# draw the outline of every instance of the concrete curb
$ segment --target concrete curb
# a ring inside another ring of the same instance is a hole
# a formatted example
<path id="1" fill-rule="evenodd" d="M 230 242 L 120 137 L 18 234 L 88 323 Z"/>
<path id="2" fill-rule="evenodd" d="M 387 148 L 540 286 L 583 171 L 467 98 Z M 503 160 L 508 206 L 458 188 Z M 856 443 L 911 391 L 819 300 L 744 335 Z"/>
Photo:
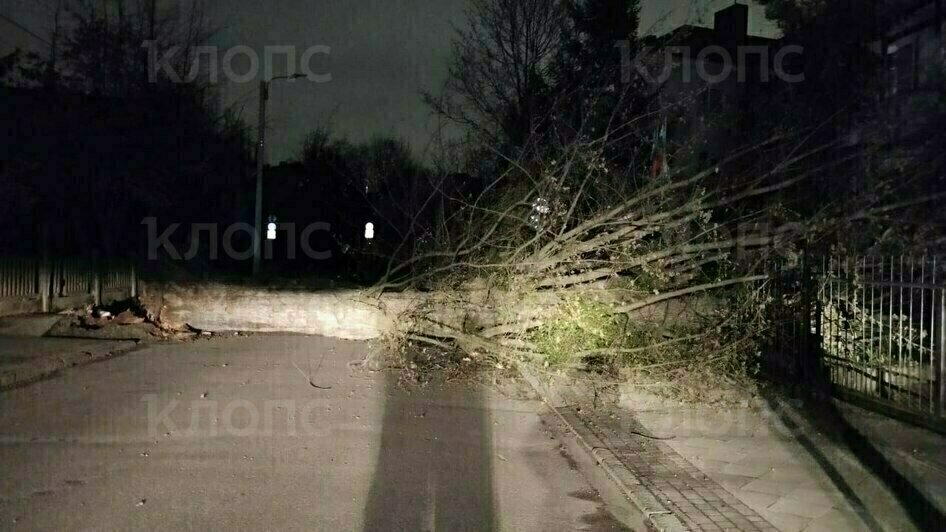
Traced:
<path id="1" fill-rule="evenodd" d="M 614 451 L 603 442 L 580 420 L 563 412 L 561 408 L 569 404 L 564 394 L 550 385 L 544 385 L 537 375 L 529 368 L 520 364 L 519 372 L 557 417 L 576 438 L 580 445 L 605 472 L 610 479 L 615 483 L 626 498 L 643 516 L 645 525 L 650 529 L 659 532 L 686 532 L 687 528 L 664 504 L 660 502 L 620 460 Z"/>
<path id="2" fill-rule="evenodd" d="M 114 349 L 100 353 L 78 352 L 63 356 L 51 356 L 41 361 L 24 365 L 15 369 L 0 372 L 0 392 L 27 386 L 34 383 L 56 377 L 69 368 L 82 366 L 113 358 L 132 352 L 141 346 L 140 340 L 128 345 L 119 345 Z"/>

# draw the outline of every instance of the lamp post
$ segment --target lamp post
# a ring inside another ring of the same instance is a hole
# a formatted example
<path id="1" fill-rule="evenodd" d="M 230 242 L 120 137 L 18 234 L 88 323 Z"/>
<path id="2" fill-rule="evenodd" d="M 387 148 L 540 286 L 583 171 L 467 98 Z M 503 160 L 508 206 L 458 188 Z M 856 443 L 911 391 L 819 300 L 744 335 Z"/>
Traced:
<path id="1" fill-rule="evenodd" d="M 292 80 L 306 77 L 306 74 L 296 74 L 292 76 L 281 76 L 273 78 L 269 81 L 261 80 L 259 90 L 260 94 L 257 157 L 257 173 L 255 203 L 255 216 L 253 246 L 253 268 L 252 272 L 254 276 L 259 274 L 261 258 L 261 243 L 263 234 L 262 213 L 263 180 L 265 149 L 265 129 L 266 107 L 269 96 L 269 85 L 276 81 L 286 79 Z"/>

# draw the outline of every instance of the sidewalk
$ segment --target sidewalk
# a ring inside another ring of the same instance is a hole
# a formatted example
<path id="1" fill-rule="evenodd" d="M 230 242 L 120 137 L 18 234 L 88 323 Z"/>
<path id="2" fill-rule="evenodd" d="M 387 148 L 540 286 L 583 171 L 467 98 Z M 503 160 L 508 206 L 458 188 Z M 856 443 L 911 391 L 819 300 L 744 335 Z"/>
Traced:
<path id="1" fill-rule="evenodd" d="M 946 497 L 946 438 L 841 403 L 806 410 L 803 405 L 774 398 L 733 410 L 683 405 L 628 388 L 610 402 L 580 386 L 560 384 L 526 376 L 604 468 L 646 516 L 654 529 L 709 531 L 729 530 L 802 531 L 923 530 L 941 529 Z"/>
<path id="2" fill-rule="evenodd" d="M 137 342 L 102 340 L 16 336 L 0 336 L 0 391 L 28 384 L 54 375 L 67 368 L 104 359 L 130 351 L 137 346 Z"/>
<path id="3" fill-rule="evenodd" d="M 41 337 L 56 325 L 64 317 L 59 314 L 26 314 L 28 315 L 4 316 L 0 317 L 0 336 L 16 336 Z"/>

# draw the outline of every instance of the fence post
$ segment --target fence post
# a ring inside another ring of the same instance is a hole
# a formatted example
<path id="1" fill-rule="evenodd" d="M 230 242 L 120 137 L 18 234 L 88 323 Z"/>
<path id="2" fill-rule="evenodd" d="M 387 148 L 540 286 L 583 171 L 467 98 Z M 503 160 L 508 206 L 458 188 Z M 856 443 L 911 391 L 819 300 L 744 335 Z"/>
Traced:
<path id="1" fill-rule="evenodd" d="M 102 278 L 99 260 L 97 258 L 92 261 L 93 277 L 93 286 L 92 288 L 93 302 L 95 306 L 100 306 L 102 301 Z"/>
<path id="2" fill-rule="evenodd" d="M 936 379 L 939 390 L 939 400 L 936 404 L 936 415 L 941 418 L 946 412 L 946 288 L 939 288 L 939 366 L 936 372 Z"/>
<path id="3" fill-rule="evenodd" d="M 40 263 L 38 278 L 42 309 L 43 314 L 51 312 L 51 299 L 52 295 L 51 290 L 52 288 L 50 263 L 48 253 L 44 253 Z"/>
<path id="4" fill-rule="evenodd" d="M 136 298 L 138 293 L 137 286 L 137 275 L 136 264 L 132 260 L 130 268 L 130 298 Z"/>
<path id="5" fill-rule="evenodd" d="M 802 315 L 801 325 L 803 329 L 800 334 L 803 380 L 804 386 L 819 399 L 823 399 L 829 393 L 826 384 L 823 380 L 825 376 L 822 371 L 822 362 L 820 354 L 821 343 L 812 332 L 812 314 L 815 309 L 816 294 L 813 295 L 817 282 L 810 260 L 807 240 L 803 243 L 801 260 L 800 285 L 802 301 Z M 820 318 L 816 323 L 820 323 Z"/>
<path id="6" fill-rule="evenodd" d="M 802 259 L 802 264 L 800 278 L 800 283 L 802 302 L 802 316 L 801 325 L 802 329 L 800 337 L 803 364 L 802 377 L 806 385 L 812 387 L 817 391 L 817 385 L 813 369 L 815 365 L 813 362 L 814 352 L 810 336 L 811 302 L 810 292 L 811 286 L 810 272 L 807 249 L 807 245 L 803 244 L 801 261 Z"/>

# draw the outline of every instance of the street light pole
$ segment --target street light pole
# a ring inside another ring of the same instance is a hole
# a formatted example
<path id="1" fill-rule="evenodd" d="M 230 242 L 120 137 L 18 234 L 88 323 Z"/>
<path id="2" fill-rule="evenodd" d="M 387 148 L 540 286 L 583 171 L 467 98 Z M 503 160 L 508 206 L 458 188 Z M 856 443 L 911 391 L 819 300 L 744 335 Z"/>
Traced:
<path id="1" fill-rule="evenodd" d="M 282 79 L 288 79 L 293 80 L 298 78 L 307 77 L 303 74 L 298 74 L 291 76 L 280 76 L 267 81 L 261 79 L 259 90 L 260 95 L 259 108 L 258 140 L 257 151 L 257 171 L 255 205 L 255 213 L 253 243 L 253 267 L 252 272 L 254 276 L 259 274 L 261 260 L 261 245 L 263 233 L 262 213 L 263 180 L 265 153 L 265 130 L 266 108 L 269 97 L 269 87 L 272 82 Z"/>
<path id="2" fill-rule="evenodd" d="M 257 155 L 257 173 L 255 199 L 255 215 L 253 241 L 253 267 L 252 272 L 254 276 L 258 275 L 260 267 L 261 251 L 262 209 L 263 179 L 265 151 L 265 130 L 266 104 L 268 100 L 268 82 L 261 79 L 259 90 L 260 94 Z"/>

